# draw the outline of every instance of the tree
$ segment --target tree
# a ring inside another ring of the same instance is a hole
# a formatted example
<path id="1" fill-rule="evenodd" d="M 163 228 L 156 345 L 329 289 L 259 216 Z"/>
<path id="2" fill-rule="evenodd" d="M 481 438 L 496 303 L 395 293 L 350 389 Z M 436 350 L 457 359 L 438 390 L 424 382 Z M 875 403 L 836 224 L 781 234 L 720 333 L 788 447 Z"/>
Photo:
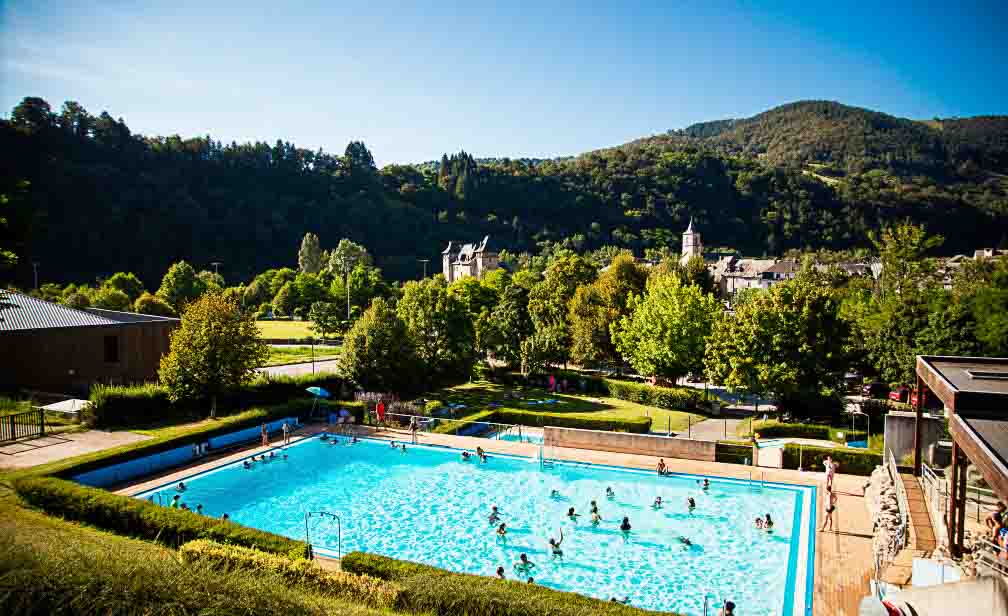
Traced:
<path id="1" fill-rule="evenodd" d="M 173 308 L 166 302 L 159 297 L 148 292 L 144 292 L 134 303 L 133 307 L 133 311 L 139 313 L 160 316 L 175 317 L 177 314 Z"/>
<path id="2" fill-rule="evenodd" d="M 339 372 L 343 377 L 367 390 L 389 392 L 409 392 L 415 385 L 414 375 L 417 358 L 405 325 L 389 302 L 382 298 L 377 298 L 345 336 L 339 359 Z"/>
<path id="3" fill-rule="evenodd" d="M 366 266 L 371 265 L 372 261 L 371 257 L 365 247 L 346 238 L 341 239 L 336 248 L 330 252 L 330 259 L 328 265 L 329 270 L 335 275 L 344 275 L 353 270 L 359 263 Z"/>
<path id="4" fill-rule="evenodd" d="M 224 289 L 226 284 L 223 276 L 215 272 L 211 272 L 207 270 L 202 270 L 197 276 L 200 281 L 204 293 L 211 290 L 216 291 Z"/>
<path id="5" fill-rule="evenodd" d="M 298 261 L 300 269 L 303 273 L 316 274 L 320 272 L 323 266 L 322 259 L 322 253 L 318 236 L 310 232 L 305 234 L 298 253 Z"/>
<path id="6" fill-rule="evenodd" d="M 943 236 L 928 236 L 923 226 L 918 226 L 907 221 L 896 225 L 885 227 L 878 236 L 873 233 L 868 236 L 878 252 L 882 267 L 881 276 L 881 288 L 883 296 L 893 295 L 897 298 L 901 298 L 907 293 L 915 292 L 919 284 L 934 270 L 925 259 L 927 252 L 943 243 Z"/>
<path id="7" fill-rule="evenodd" d="M 256 374 L 256 368 L 268 359 L 268 347 L 262 340 L 253 316 L 242 312 L 235 298 L 226 298 L 222 292 L 211 291 L 187 305 L 183 311 L 179 328 L 172 332 L 169 351 L 161 360 L 159 373 L 160 381 L 167 387 L 171 401 L 195 401 L 209 399 L 211 403 L 211 417 L 216 417 L 217 397 L 233 388 L 239 387 L 251 381 Z"/>
<path id="8" fill-rule="evenodd" d="M 533 334 L 534 327 L 528 312 L 528 290 L 524 287 L 513 283 L 504 293 L 500 301 L 492 312 L 491 321 L 495 331 L 489 338 L 495 341 L 493 349 L 495 356 L 514 366 L 520 365 L 521 359 L 521 341 Z"/>
<path id="9" fill-rule="evenodd" d="M 377 171 L 373 156 L 364 143 L 360 141 L 351 141 L 345 149 L 344 160 L 351 177 L 369 177 L 374 175 Z"/>
<path id="10" fill-rule="evenodd" d="M 629 314 L 628 298 L 644 291 L 648 274 L 636 261 L 632 254 L 624 253 L 614 258 L 606 270 L 590 285 L 579 287 L 570 302 L 569 315 L 571 331 L 571 357 L 578 363 L 585 366 L 596 365 L 606 362 L 619 363 L 620 357 L 611 338 L 611 325 L 617 323 L 620 318 Z"/>
<path id="11" fill-rule="evenodd" d="M 134 302 L 145 292 L 144 285 L 137 276 L 133 273 L 118 272 L 109 278 L 105 283 L 106 286 L 119 290 L 126 294 L 130 302 Z"/>
<path id="12" fill-rule="evenodd" d="M 474 321 L 485 310 L 491 309 L 496 305 L 498 298 L 497 292 L 495 288 L 485 285 L 479 278 L 468 276 L 458 279 L 447 286 L 447 292 L 459 300 Z"/>
<path id="13" fill-rule="evenodd" d="M 292 316 L 297 303 L 296 292 L 292 283 L 288 282 L 280 289 L 272 301 L 272 307 L 275 314 L 287 316 Z"/>
<path id="14" fill-rule="evenodd" d="M 25 97 L 13 110 L 11 116 L 11 123 L 15 126 L 26 129 L 31 132 L 38 132 L 53 126 L 53 116 L 49 103 L 42 98 L 34 97 Z"/>
<path id="15" fill-rule="evenodd" d="M 79 290 L 72 293 L 64 300 L 64 304 L 67 306 L 78 309 L 83 309 L 91 307 L 91 301 L 86 289 Z"/>
<path id="16" fill-rule="evenodd" d="M 312 304 L 309 313 L 309 317 L 312 322 L 312 330 L 320 335 L 324 341 L 328 334 L 334 333 L 338 331 L 341 323 L 341 306 L 337 303 L 320 301 Z"/>
<path id="17" fill-rule="evenodd" d="M 408 282 L 403 289 L 403 295 L 397 305 L 397 314 L 404 324 L 428 378 L 437 378 L 466 376 L 470 374 L 475 360 L 475 344 L 473 322 L 463 304 L 455 295 L 448 292 L 447 283 L 443 277 L 437 276 L 419 281 Z"/>
<path id="18" fill-rule="evenodd" d="M 840 316 L 839 303 L 832 290 L 822 284 L 812 272 L 803 271 L 797 278 L 774 286 L 736 309 L 734 316 L 724 315 L 716 321 L 709 339 L 705 356 L 706 375 L 713 382 L 723 384 L 731 390 L 759 395 L 775 393 L 780 408 L 805 416 L 832 390 L 838 390 L 848 365 L 846 350 L 850 328 Z"/>
<path id="19" fill-rule="evenodd" d="M 93 307 L 102 309 L 118 311 L 128 311 L 131 307 L 132 303 L 126 293 L 115 288 L 105 286 L 95 291 L 92 296 L 91 301 Z"/>
<path id="20" fill-rule="evenodd" d="M 646 295 L 631 298 L 632 313 L 621 318 L 612 333 L 613 343 L 622 356 L 640 374 L 674 380 L 692 373 L 702 373 L 707 338 L 710 334 L 715 319 L 720 310 L 720 304 L 711 294 L 703 292 L 698 286 L 683 283 L 677 275 L 666 275 L 649 283 Z"/>
<path id="21" fill-rule="evenodd" d="M 180 311 L 184 309 L 184 305 L 198 298 L 205 290 L 205 282 L 198 277 L 194 269 L 184 260 L 171 265 L 162 280 L 161 285 L 156 294 L 176 310 Z"/>

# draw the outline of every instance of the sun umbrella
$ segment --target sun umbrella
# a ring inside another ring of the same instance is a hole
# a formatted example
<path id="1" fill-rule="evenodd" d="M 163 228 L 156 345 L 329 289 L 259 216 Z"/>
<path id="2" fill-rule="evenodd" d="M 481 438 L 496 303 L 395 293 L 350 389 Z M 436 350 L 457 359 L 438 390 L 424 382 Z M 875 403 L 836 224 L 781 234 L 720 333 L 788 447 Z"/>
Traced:
<path id="1" fill-rule="evenodd" d="M 331 396 L 326 389 L 316 386 L 306 388 L 306 391 L 317 397 L 327 398 Z"/>

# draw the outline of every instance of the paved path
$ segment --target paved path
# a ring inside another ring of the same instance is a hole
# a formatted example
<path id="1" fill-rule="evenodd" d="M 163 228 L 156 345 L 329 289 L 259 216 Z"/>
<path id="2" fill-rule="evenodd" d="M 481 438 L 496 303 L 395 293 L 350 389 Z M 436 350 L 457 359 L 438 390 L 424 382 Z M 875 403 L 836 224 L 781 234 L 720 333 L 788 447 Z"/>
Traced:
<path id="1" fill-rule="evenodd" d="M 23 468 L 35 466 L 84 454 L 116 447 L 148 439 L 151 437 L 124 431 L 110 432 L 95 430 L 50 436 L 6 444 L 0 447 L 0 468 Z"/>
<path id="2" fill-rule="evenodd" d="M 737 418 L 708 418 L 692 425 L 689 429 L 676 434 L 675 438 L 709 441 L 728 440 L 735 440 L 741 438 L 737 436 L 736 431 L 739 424 L 743 422 L 749 422 L 748 418 L 743 419 Z"/>
<path id="3" fill-rule="evenodd" d="M 313 370 L 313 362 L 291 364 L 257 368 L 259 372 L 275 376 L 297 376 L 307 374 L 327 372 L 328 373 L 337 373 L 338 359 L 315 361 Z"/>

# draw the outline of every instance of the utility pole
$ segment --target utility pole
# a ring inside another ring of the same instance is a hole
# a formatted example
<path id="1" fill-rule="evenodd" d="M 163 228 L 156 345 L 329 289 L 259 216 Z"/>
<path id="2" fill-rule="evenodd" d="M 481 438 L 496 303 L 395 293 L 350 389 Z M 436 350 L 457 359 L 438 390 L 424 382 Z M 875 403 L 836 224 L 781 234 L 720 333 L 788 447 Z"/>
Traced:
<path id="1" fill-rule="evenodd" d="M 39 287 L 38 278 L 38 267 L 41 263 L 37 261 L 32 261 L 34 276 L 34 287 L 37 291 Z"/>
<path id="2" fill-rule="evenodd" d="M 215 261 L 210 264 L 214 267 L 214 271 L 215 275 L 219 275 L 218 268 L 222 263 L 223 262 Z"/>
<path id="3" fill-rule="evenodd" d="M 427 277 L 427 264 L 429 261 L 429 259 L 418 259 L 419 262 L 423 263 L 423 278 L 426 279 Z"/>

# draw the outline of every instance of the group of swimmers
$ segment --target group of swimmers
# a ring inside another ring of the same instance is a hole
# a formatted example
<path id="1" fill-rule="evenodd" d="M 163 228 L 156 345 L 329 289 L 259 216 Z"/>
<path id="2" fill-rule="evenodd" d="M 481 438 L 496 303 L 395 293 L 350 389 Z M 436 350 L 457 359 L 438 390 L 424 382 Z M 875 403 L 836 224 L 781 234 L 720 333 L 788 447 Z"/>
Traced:
<path id="1" fill-rule="evenodd" d="M 773 532 L 774 523 L 771 517 L 770 513 L 766 513 L 764 518 L 757 516 L 754 523 L 755 528 L 767 531 L 769 533 Z"/>
<path id="2" fill-rule="evenodd" d="M 265 453 L 258 456 L 254 455 L 249 459 L 243 461 L 243 468 L 247 469 L 251 469 L 253 464 L 258 462 L 267 463 L 278 457 L 274 451 L 270 451 L 268 457 Z M 288 455 L 283 452 L 281 458 L 284 460 L 288 460 Z"/>
<path id="3" fill-rule="evenodd" d="M 359 442 L 359 440 L 356 434 L 352 434 L 350 440 L 348 440 L 347 444 L 355 444 Z M 323 433 L 319 440 L 324 441 L 328 441 L 331 439 L 327 433 Z M 338 445 L 341 441 L 337 437 L 333 437 L 330 445 Z"/>
<path id="4" fill-rule="evenodd" d="M 475 456 L 476 454 L 479 458 L 482 463 L 486 463 L 488 461 L 488 457 L 482 447 L 477 447 Z M 468 461 L 474 456 L 471 454 L 467 451 L 462 451 L 461 456 L 463 461 Z"/>

